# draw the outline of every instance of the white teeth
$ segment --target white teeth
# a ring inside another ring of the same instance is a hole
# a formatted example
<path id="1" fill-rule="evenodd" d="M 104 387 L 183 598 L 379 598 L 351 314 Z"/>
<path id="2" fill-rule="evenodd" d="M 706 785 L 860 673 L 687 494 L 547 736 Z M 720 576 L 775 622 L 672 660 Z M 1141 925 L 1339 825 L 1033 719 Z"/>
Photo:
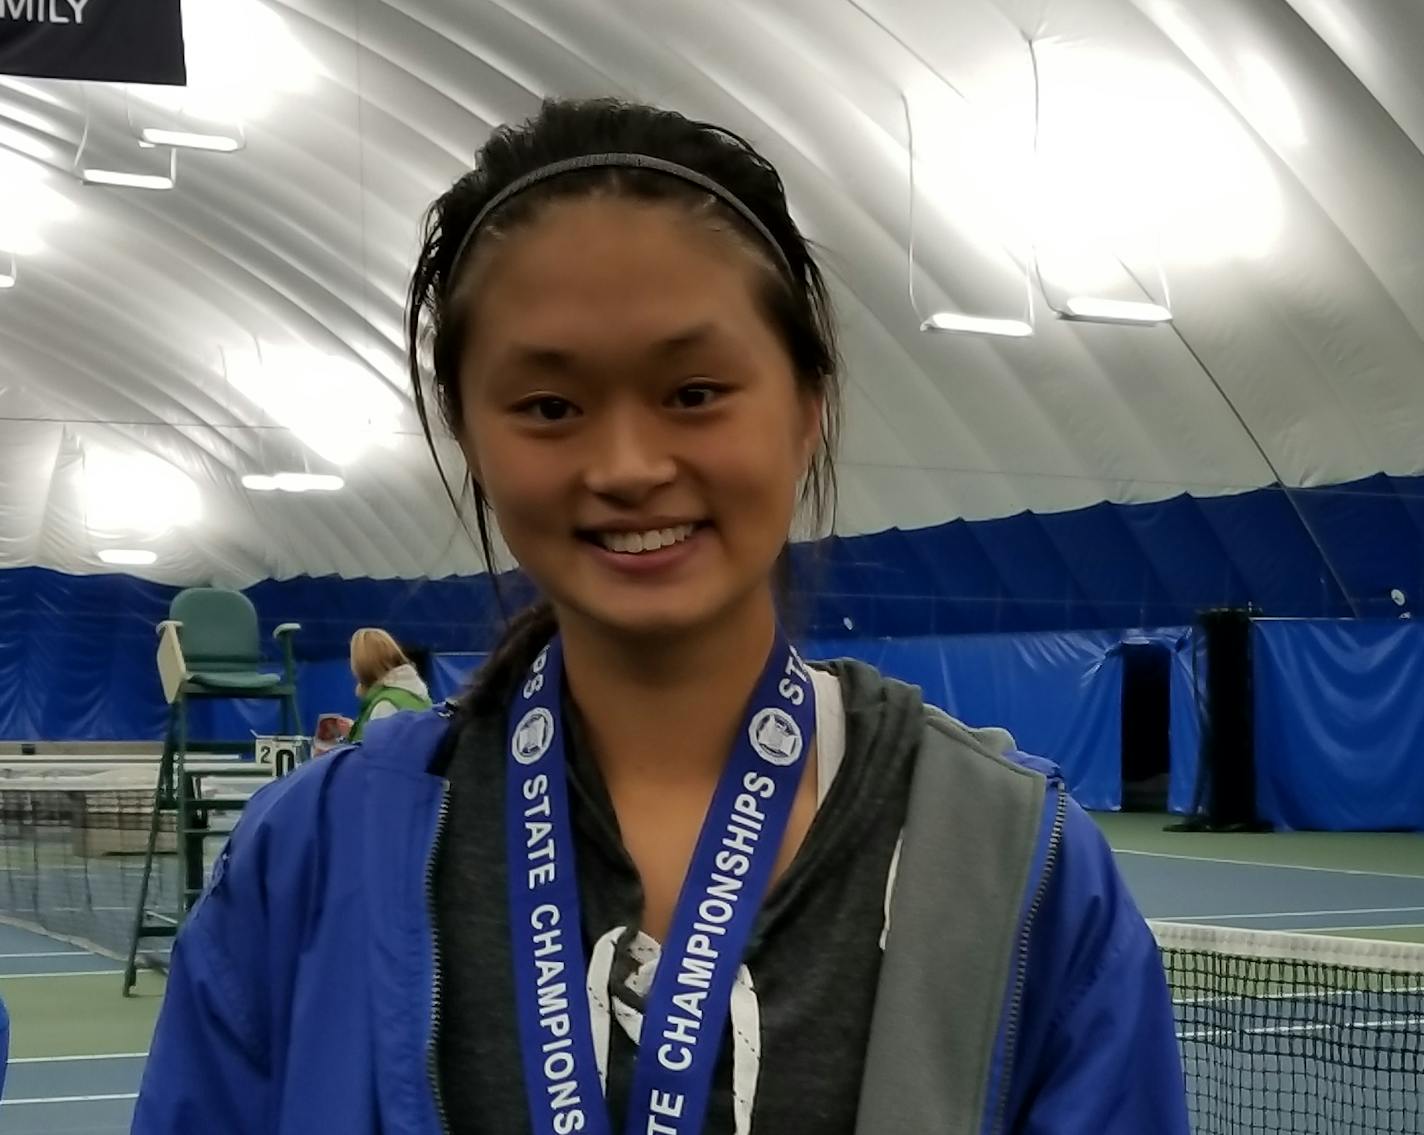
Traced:
<path id="1" fill-rule="evenodd" d="M 694 530 L 695 525 L 688 524 L 669 528 L 639 532 L 607 532 L 598 534 L 598 541 L 608 550 L 625 554 L 638 554 L 643 552 L 654 551 L 679 543 L 688 538 Z"/>

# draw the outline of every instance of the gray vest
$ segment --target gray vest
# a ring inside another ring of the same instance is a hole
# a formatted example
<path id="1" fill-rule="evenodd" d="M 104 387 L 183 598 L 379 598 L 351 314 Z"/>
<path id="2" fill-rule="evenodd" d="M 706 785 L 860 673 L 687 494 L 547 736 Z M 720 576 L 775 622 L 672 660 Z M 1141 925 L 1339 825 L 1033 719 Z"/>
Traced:
<path id="1" fill-rule="evenodd" d="M 872 1022 L 857 1123 L 860 1135 L 979 1135 L 986 1112 L 995 1115 L 989 1131 L 1003 1130 L 1008 1073 L 991 1100 L 990 1064 L 1000 1027 L 1013 1031 L 1023 975 L 1019 972 L 1021 921 L 1047 795 L 1045 779 L 1000 755 L 1013 741 L 1001 731 L 973 731 L 936 710 L 928 709 L 924 740 L 914 776 L 889 913 L 889 927 Z M 1011 997 L 1008 1020 L 1004 1020 L 1006 995 Z"/>

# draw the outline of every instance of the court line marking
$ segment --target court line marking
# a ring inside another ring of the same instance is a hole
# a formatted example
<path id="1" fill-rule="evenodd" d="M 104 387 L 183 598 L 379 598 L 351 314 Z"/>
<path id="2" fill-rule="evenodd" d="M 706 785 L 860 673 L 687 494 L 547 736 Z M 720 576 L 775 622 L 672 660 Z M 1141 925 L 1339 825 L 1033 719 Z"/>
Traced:
<path id="1" fill-rule="evenodd" d="M 122 906 L 106 906 L 102 905 L 82 907 L 66 906 L 45 907 L 45 912 L 75 914 L 98 913 L 120 913 L 133 914 L 133 906 L 131 904 Z"/>
<path id="2" fill-rule="evenodd" d="M 54 950 L 52 951 L 15 952 L 0 953 L 0 960 L 9 959 L 28 959 L 56 957 L 90 956 L 88 951 L 76 950 L 72 951 Z"/>
<path id="3" fill-rule="evenodd" d="M 63 1062 L 80 1062 L 110 1060 L 146 1059 L 149 1054 L 145 1052 L 133 1053 L 84 1054 L 80 1055 L 17 1058 L 13 1058 L 9 1061 L 9 1065 L 54 1063 Z"/>
<path id="4" fill-rule="evenodd" d="M 12 874 L 32 875 L 64 871 L 85 872 L 109 878 L 124 877 L 134 873 L 133 871 L 119 871 L 85 865 L 59 864 L 28 864 L 24 867 L 13 869 Z"/>
<path id="5" fill-rule="evenodd" d="M 1115 854 L 1209 863 L 1299 871 L 1408 880 L 1424 884 L 1424 874 L 1405 874 L 1349 869 L 1243 860 L 1115 848 Z"/>
<path id="6" fill-rule="evenodd" d="M 1246 913 L 1223 913 L 1203 915 L 1179 916 L 1171 916 L 1153 920 L 1167 922 L 1199 922 L 1216 924 L 1218 920 L 1266 919 L 1344 915 L 1424 912 L 1424 906 L 1402 906 L 1398 907 L 1335 909 L 1300 911 L 1281 911 Z"/>
<path id="7" fill-rule="evenodd" d="M 69 1104 L 91 1102 L 136 1100 L 138 1096 L 138 1092 L 54 1097 L 27 1097 L 0 1099 L 0 1106 Z"/>
<path id="8" fill-rule="evenodd" d="M 1384 992 L 1398 996 L 1413 996 L 1424 995 L 1424 985 L 1391 986 L 1387 991 L 1375 991 L 1360 989 L 1311 989 L 1238 994 L 1206 994 L 1188 997 L 1172 997 L 1173 1007 L 1221 1006 L 1249 1002 L 1272 1001 L 1288 1001 L 1317 1002 L 1342 998 L 1367 1000 L 1372 996 L 1379 996 Z"/>
<path id="9" fill-rule="evenodd" d="M 119 969 L 107 969 L 109 970 L 44 972 L 34 973 L 0 973 L 0 980 L 14 980 L 44 978 L 61 978 L 121 975 L 126 971 Z"/>
<path id="10" fill-rule="evenodd" d="M 1271 1025 L 1238 1030 L 1226 1029 L 1207 1029 L 1178 1032 L 1177 1036 L 1180 1041 L 1227 1040 L 1236 1035 L 1259 1036 L 1285 1036 L 1305 1033 L 1373 1029 L 1383 1029 L 1390 1032 L 1424 1025 L 1424 1017 L 1340 1022 L 1315 1022 Z"/>

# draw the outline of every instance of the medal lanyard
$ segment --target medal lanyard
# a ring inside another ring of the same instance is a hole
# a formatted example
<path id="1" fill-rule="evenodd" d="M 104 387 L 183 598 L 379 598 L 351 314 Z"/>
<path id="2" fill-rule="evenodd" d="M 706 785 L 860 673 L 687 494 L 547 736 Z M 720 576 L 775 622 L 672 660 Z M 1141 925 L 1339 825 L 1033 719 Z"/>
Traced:
<path id="1" fill-rule="evenodd" d="M 646 1003 L 628 1110 L 627 1135 L 695 1135 L 702 1130 L 733 986 L 755 918 L 769 884 L 815 729 L 814 690 L 809 673 L 789 641 L 778 635 L 712 799 L 680 894 Z M 562 648 L 557 637 L 537 657 L 511 705 L 506 798 L 506 855 L 517 1011 L 527 1099 L 534 1135 L 612 1135 L 594 1052 L 561 716 Z"/>

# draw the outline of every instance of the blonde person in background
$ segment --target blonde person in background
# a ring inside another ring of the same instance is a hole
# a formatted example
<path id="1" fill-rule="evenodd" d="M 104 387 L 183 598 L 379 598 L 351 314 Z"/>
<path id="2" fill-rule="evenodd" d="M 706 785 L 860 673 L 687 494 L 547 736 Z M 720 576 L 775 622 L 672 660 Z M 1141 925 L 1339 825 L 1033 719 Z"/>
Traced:
<path id="1" fill-rule="evenodd" d="M 385 630 L 377 628 L 361 628 L 353 634 L 350 645 L 350 666 L 357 683 L 356 694 L 361 700 L 360 710 L 348 733 L 347 741 L 359 742 L 368 723 L 403 711 L 429 709 L 432 704 L 428 688 L 394 638 Z"/>

